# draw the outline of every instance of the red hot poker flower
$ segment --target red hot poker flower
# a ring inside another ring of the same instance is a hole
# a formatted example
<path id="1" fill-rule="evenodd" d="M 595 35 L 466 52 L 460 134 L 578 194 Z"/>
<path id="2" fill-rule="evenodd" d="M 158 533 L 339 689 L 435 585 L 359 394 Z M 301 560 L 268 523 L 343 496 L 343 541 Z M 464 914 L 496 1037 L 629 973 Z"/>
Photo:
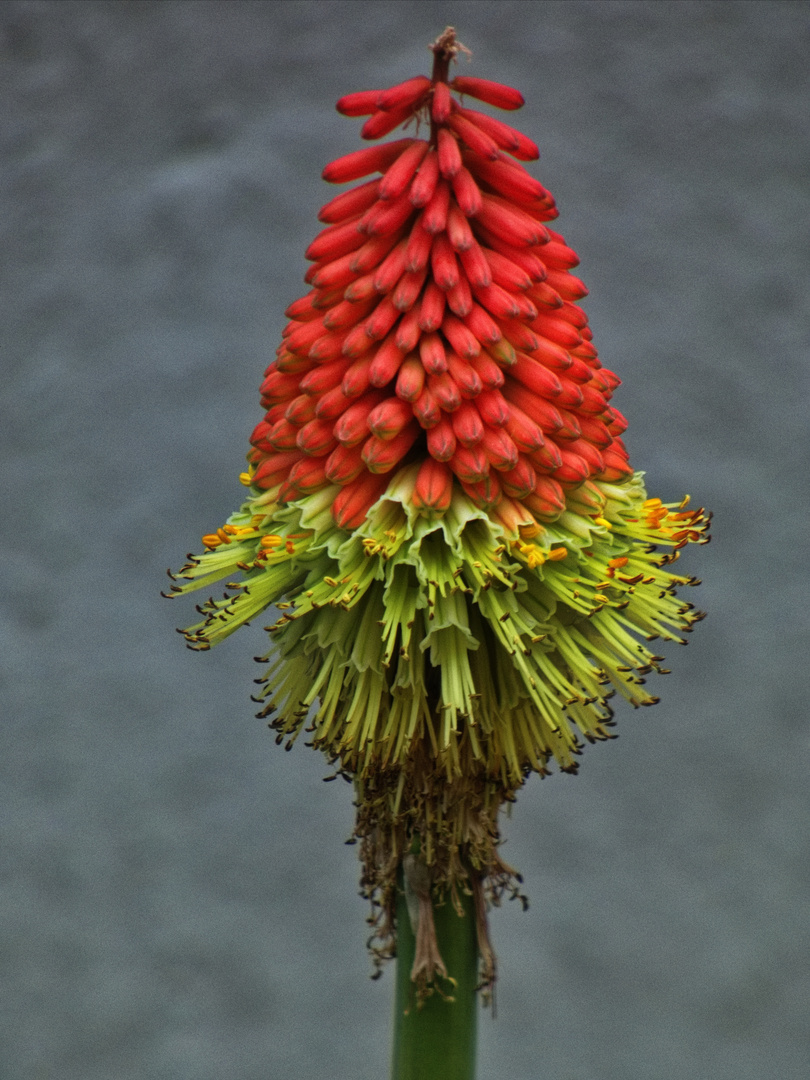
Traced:
<path id="1" fill-rule="evenodd" d="M 303 729 L 354 784 L 365 891 L 381 908 L 378 938 L 390 947 L 397 864 L 416 845 L 436 888 L 498 897 L 516 878 L 498 855 L 498 815 L 533 771 L 545 776 L 550 761 L 573 773 L 583 743 L 610 738 L 611 696 L 617 689 L 633 706 L 654 704 L 643 676 L 663 668 L 646 643 L 656 637 L 679 641 L 701 616 L 675 596 L 676 588 L 695 582 L 668 569 L 685 545 L 707 539 L 705 512 L 647 498 L 640 473 L 633 474 L 621 436 L 627 423 L 611 402 L 619 380 L 598 358 L 580 301 L 588 292 L 573 272 L 579 259 L 555 228 L 555 200 L 522 164 L 537 157 L 536 145 L 511 126 L 463 103 L 461 97 L 511 111 L 524 102 L 517 90 L 486 80 L 448 75 L 458 45 L 450 29 L 436 42 L 433 78 L 415 77 L 389 89 L 348 94 L 337 106 L 347 116 L 364 117 L 363 137 L 376 139 L 406 124 L 411 135 L 350 153 L 325 167 L 325 180 L 356 185 L 329 200 L 318 216 L 325 227 L 308 248 L 310 291 L 289 306 L 281 344 L 260 388 L 264 416 L 251 436 L 246 502 L 183 568 L 173 596 L 225 579 L 233 593 L 201 605 L 202 621 L 184 631 L 191 648 L 205 650 L 275 603 L 280 611 L 257 701 L 288 749 Z M 489 948 L 482 948 L 484 984 L 494 977 Z"/>

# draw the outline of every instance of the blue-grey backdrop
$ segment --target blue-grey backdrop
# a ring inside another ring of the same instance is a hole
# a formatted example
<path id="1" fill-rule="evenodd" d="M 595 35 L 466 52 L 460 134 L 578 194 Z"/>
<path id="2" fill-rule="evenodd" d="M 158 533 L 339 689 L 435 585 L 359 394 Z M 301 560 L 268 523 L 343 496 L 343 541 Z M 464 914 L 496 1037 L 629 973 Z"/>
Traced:
<path id="1" fill-rule="evenodd" d="M 533 907 L 523 915 L 511 904 L 492 917 L 501 970 L 498 1020 L 482 1017 L 480 1077 L 563 1080 L 798 1080 L 808 1075 L 808 967 L 807 480 L 810 5 L 792 2 L 184 2 L 8 0 L 0 6 L 0 364 L 2 368 L 2 840 L 0 896 L 0 1073 L 7 1080 L 377 1079 L 387 1072 L 392 978 L 370 983 L 355 851 L 342 845 L 352 825 L 349 787 L 321 784 L 325 763 L 307 749 L 281 754 L 247 699 L 264 635 L 258 622 L 206 656 L 186 652 L 172 628 L 190 617 L 192 604 L 160 601 L 161 577 L 238 503 L 245 441 L 259 415 L 256 386 L 281 334 L 284 307 L 303 291 L 304 251 L 329 192 L 318 176 L 328 159 L 357 147 L 359 124 L 333 112 L 337 96 L 428 71 L 427 43 L 451 22 L 474 54 L 468 72 L 518 85 L 528 100 L 518 122 L 542 147 L 537 173 L 559 199 L 562 231 L 580 254 L 597 347 L 626 383 L 615 400 L 630 420 L 628 444 L 652 491 L 670 499 L 687 492 L 716 511 L 715 543 L 689 555 L 688 568 L 706 579 L 697 599 L 710 613 L 686 651 L 673 646 L 655 710 L 621 711 L 618 742 L 587 749 L 580 776 L 530 782 L 506 827 L 506 857 L 523 870 Z"/>

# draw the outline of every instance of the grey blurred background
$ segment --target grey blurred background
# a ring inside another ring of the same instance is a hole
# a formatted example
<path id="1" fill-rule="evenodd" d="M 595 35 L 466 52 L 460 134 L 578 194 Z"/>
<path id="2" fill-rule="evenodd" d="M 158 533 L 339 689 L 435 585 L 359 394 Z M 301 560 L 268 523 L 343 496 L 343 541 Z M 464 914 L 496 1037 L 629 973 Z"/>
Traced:
<path id="1" fill-rule="evenodd" d="M 522 869 L 533 905 L 525 915 L 509 904 L 491 920 L 501 964 L 497 1021 L 482 1016 L 480 1080 L 754 1080 L 806 1078 L 810 1059 L 807 658 L 809 81 L 810 5 L 799 2 L 139 2 L 4 2 L 0 7 L 0 365 L 2 369 L 2 804 L 0 808 L 0 1075 L 6 1080 L 378 1079 L 388 1071 L 392 976 L 370 983 L 355 849 L 343 847 L 353 819 L 348 785 L 324 785 L 325 763 L 305 747 L 281 754 L 248 700 L 265 640 L 259 621 L 208 655 L 188 653 L 173 628 L 192 620 L 192 603 L 160 601 L 161 578 L 238 504 L 245 440 L 259 417 L 257 386 L 279 339 L 285 306 L 303 291 L 304 253 L 329 190 L 318 178 L 325 162 L 358 146 L 359 123 L 334 113 L 337 96 L 430 70 L 426 45 L 450 22 L 475 55 L 465 71 L 520 86 L 528 102 L 517 122 L 542 146 L 536 173 L 554 193 L 591 294 L 586 303 L 602 359 L 625 379 L 616 401 L 629 419 L 628 445 L 652 492 L 673 500 L 686 491 L 715 510 L 715 541 L 686 560 L 706 584 L 691 598 L 710 611 L 687 650 L 671 647 L 656 709 L 620 712 L 619 741 L 587 749 L 580 776 L 530 782 L 507 825 L 505 857 Z"/>

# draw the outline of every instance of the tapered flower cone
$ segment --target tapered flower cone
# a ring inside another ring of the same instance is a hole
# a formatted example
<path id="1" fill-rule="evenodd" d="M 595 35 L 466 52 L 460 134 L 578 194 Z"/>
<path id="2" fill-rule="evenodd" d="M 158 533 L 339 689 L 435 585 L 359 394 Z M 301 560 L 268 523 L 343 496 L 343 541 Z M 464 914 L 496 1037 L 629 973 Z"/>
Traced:
<path id="1" fill-rule="evenodd" d="M 627 422 L 610 402 L 620 379 L 600 364 L 580 302 L 588 292 L 574 272 L 578 257 L 551 224 L 558 216 L 553 197 L 521 164 L 539 157 L 532 140 L 469 102 L 512 111 L 524 103 L 517 89 L 448 72 L 456 40 L 446 34 L 437 44 L 433 79 L 417 76 L 389 89 L 352 93 L 338 101 L 339 113 L 366 118 L 360 134 L 374 140 L 405 126 L 408 136 L 358 150 L 327 165 L 323 177 L 333 184 L 356 184 L 331 198 L 318 215 L 324 226 L 307 250 L 309 291 L 286 310 L 290 321 L 261 386 L 262 419 L 253 431 L 244 482 L 249 499 L 178 573 L 173 596 L 227 580 L 230 592 L 199 607 L 203 620 L 185 631 L 190 648 L 207 649 L 274 604 L 278 609 L 257 701 L 288 749 L 303 731 L 355 785 L 364 886 L 380 912 L 379 947 L 390 938 L 397 867 L 416 844 L 437 888 L 486 891 L 494 899 L 516 879 L 498 856 L 498 814 L 533 771 L 545 776 L 551 762 L 572 773 L 583 743 L 610 738 L 610 697 L 617 692 L 635 706 L 653 704 L 643 676 L 663 668 L 647 643 L 656 638 L 680 641 L 700 615 L 674 596 L 676 587 L 695 583 L 671 570 L 683 545 L 707 540 L 705 512 L 649 498 L 620 438 Z"/>

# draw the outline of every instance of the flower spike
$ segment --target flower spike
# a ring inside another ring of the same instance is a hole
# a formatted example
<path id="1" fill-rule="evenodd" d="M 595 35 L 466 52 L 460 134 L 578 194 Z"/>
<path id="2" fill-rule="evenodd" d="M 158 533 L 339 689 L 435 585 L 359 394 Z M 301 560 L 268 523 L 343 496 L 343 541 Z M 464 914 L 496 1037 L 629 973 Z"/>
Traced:
<path id="1" fill-rule="evenodd" d="M 173 578 L 173 597 L 227 581 L 228 595 L 201 604 L 199 620 L 184 631 L 189 648 L 204 651 L 268 609 L 270 645 L 257 699 L 279 739 L 289 744 L 303 731 L 355 785 L 364 890 L 380 910 L 377 949 L 390 949 L 397 866 L 417 848 L 436 890 L 486 890 L 493 900 L 518 880 L 498 855 L 500 808 L 513 800 L 530 773 L 575 772 L 583 744 L 611 738 L 614 694 L 636 706 L 653 704 L 642 676 L 665 669 L 648 644 L 656 638 L 680 642 L 702 615 L 676 597 L 676 589 L 696 583 L 673 568 L 683 546 L 707 542 L 709 514 L 649 497 L 620 439 L 627 422 L 611 401 L 620 380 L 600 362 L 580 300 L 587 295 L 575 253 L 549 225 L 558 215 L 552 195 L 522 164 L 539 156 L 535 143 L 511 126 L 464 103 L 462 97 L 510 111 L 524 104 L 520 91 L 488 80 L 448 74 L 459 46 L 450 28 L 436 41 L 433 78 L 417 75 L 389 89 L 352 92 L 337 102 L 343 116 L 365 118 L 361 137 L 374 140 L 404 126 L 401 136 L 348 154 L 326 166 L 322 177 L 332 184 L 355 184 L 328 201 L 318 216 L 324 227 L 307 249 L 309 291 L 287 308 L 288 325 L 259 390 L 264 413 L 249 442 L 246 501 Z"/>

